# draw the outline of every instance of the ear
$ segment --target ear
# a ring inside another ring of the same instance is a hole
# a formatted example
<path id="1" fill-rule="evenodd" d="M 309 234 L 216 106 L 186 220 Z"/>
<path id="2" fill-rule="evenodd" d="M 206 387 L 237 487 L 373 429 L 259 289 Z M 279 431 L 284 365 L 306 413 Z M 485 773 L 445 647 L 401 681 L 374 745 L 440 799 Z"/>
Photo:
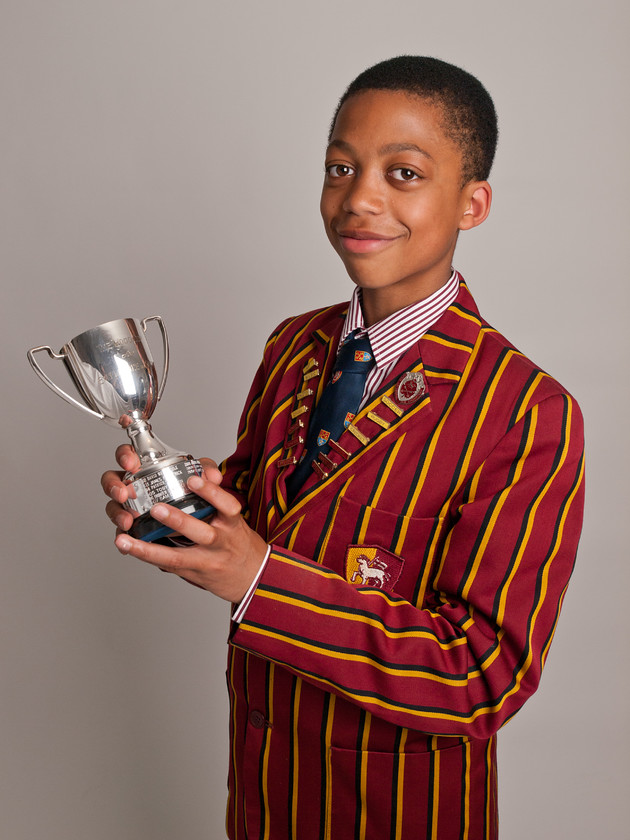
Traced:
<path id="1" fill-rule="evenodd" d="M 472 181 L 465 186 L 463 191 L 464 195 L 464 210 L 458 226 L 460 230 L 467 230 L 477 226 L 483 222 L 489 214 L 492 200 L 492 190 L 490 184 L 486 181 Z"/>

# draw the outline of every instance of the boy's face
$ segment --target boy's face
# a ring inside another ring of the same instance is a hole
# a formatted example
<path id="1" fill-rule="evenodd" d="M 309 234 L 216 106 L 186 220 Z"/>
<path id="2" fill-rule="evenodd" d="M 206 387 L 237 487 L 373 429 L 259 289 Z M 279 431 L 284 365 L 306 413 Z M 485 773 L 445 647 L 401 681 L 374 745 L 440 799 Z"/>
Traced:
<path id="1" fill-rule="evenodd" d="M 463 215 L 469 216 L 474 183 L 461 186 L 461 154 L 457 146 L 442 132 L 439 109 L 420 98 L 398 91 L 368 90 L 352 96 L 340 108 L 326 156 L 326 172 L 321 201 L 321 210 L 327 234 L 353 281 L 363 289 L 363 304 L 366 320 L 370 323 L 430 295 L 448 280 L 460 225 L 470 227 Z"/>

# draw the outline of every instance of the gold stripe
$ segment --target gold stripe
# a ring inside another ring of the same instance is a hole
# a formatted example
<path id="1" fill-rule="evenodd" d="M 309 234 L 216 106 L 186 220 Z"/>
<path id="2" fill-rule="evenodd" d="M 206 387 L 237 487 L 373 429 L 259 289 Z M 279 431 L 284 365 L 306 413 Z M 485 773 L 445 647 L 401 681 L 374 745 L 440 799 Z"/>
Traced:
<path id="1" fill-rule="evenodd" d="M 367 780 L 368 762 L 369 754 L 368 749 L 369 735 L 371 723 L 371 713 L 367 712 L 366 717 L 361 746 L 362 753 L 361 760 L 360 785 L 360 799 L 361 803 L 360 824 L 360 840 L 365 840 L 366 834 L 367 810 L 368 803 L 367 792 Z"/>
<path id="2" fill-rule="evenodd" d="M 468 840 L 469 836 L 470 820 L 470 773 L 471 767 L 470 763 L 471 759 L 470 753 L 471 753 L 470 741 L 467 740 L 465 744 L 465 754 L 466 770 L 464 782 L 465 786 L 464 805 L 464 823 L 462 840 Z"/>
<path id="3" fill-rule="evenodd" d="M 303 522 L 305 517 L 301 516 L 297 522 L 293 530 L 288 544 L 287 545 L 287 550 L 292 551 L 294 547 L 298 532 Z"/>
<path id="4" fill-rule="evenodd" d="M 266 727 L 264 736 L 265 740 L 264 746 L 262 780 L 263 806 L 265 817 L 265 831 L 263 836 L 264 840 L 269 840 L 270 823 L 269 812 L 268 775 L 268 770 L 270 746 L 270 728 Z M 274 672 L 275 674 L 275 665 L 272 661 L 269 666 L 269 693 L 268 697 L 269 707 L 269 721 L 271 725 L 273 721 Z"/>
<path id="5" fill-rule="evenodd" d="M 381 398 L 381 402 L 385 405 L 391 410 L 399 417 L 400 417 L 404 414 L 404 410 L 395 403 L 386 395 Z"/>
<path id="6" fill-rule="evenodd" d="M 372 507 L 377 507 L 382 492 L 388 479 L 400 449 L 406 437 L 406 433 L 403 433 L 396 442 L 380 481 L 376 492 L 372 500 Z"/>
<path id="7" fill-rule="evenodd" d="M 298 721 L 301 692 L 303 682 L 300 677 L 296 677 L 296 688 L 293 709 L 293 745 L 294 749 L 293 760 L 292 808 L 291 818 L 292 824 L 292 837 L 297 838 L 298 787 L 299 757 Z"/>
<path id="8" fill-rule="evenodd" d="M 402 840 L 402 832 L 404 820 L 403 810 L 404 796 L 403 797 L 404 787 L 405 753 L 404 748 L 406 743 L 408 732 L 408 728 L 403 728 L 398 752 L 399 757 L 399 761 L 397 779 L 397 799 L 396 822 L 395 840 Z"/>
<path id="9" fill-rule="evenodd" d="M 471 347 L 460 342 L 450 340 L 434 335 L 429 332 L 425 334 L 423 338 L 434 342 L 441 345 L 468 353 L 471 353 L 472 349 Z"/>
<path id="10" fill-rule="evenodd" d="M 494 778 L 495 772 L 495 768 L 492 759 L 492 748 L 495 736 L 494 735 L 489 739 L 486 751 L 486 762 L 488 770 L 486 780 L 486 789 L 488 793 L 486 801 L 486 824 L 487 828 L 486 839 L 490 836 L 489 832 L 493 822 L 493 815 L 491 812 L 491 805 L 492 795 L 490 792 L 494 790 L 496 779 Z"/>
<path id="11" fill-rule="evenodd" d="M 325 737 L 326 757 L 326 803 L 325 807 L 326 819 L 326 840 L 332 840 L 331 835 L 332 790 L 331 782 L 332 778 L 332 750 L 330 749 L 332 728 L 336 697 L 333 693 L 330 698 Z"/>
<path id="12" fill-rule="evenodd" d="M 233 819 L 236 828 L 238 824 L 239 777 L 236 759 L 237 749 L 236 726 L 233 727 L 230 751 L 231 755 L 232 773 L 234 781 L 234 789 L 230 794 L 230 799 L 233 795 L 232 805 L 234 809 Z M 237 721 L 237 708 L 238 702 L 234 679 L 235 657 L 231 656 L 229 679 L 232 691 L 231 694 L 231 712 L 233 721 Z M 246 652 L 245 657 L 247 666 L 248 660 L 248 655 Z"/>
<path id="13" fill-rule="evenodd" d="M 373 412 L 374 411 L 369 411 L 367 415 L 368 418 L 383 428 L 386 429 L 390 428 L 391 424 L 390 422 L 382 418 L 378 415 Z"/>
<path id="14" fill-rule="evenodd" d="M 432 812 L 432 840 L 439 840 L 438 829 L 439 803 L 440 771 L 440 761 L 441 753 L 437 746 L 437 737 L 433 736 L 432 741 L 432 753 L 434 760 L 434 774 Z"/>
<path id="15" fill-rule="evenodd" d="M 353 434 L 364 446 L 370 442 L 370 438 L 363 434 L 354 424 L 350 423 L 346 429 Z"/>
<path id="16" fill-rule="evenodd" d="M 548 376 L 541 371 L 537 375 L 521 402 L 519 412 L 516 418 L 516 423 L 524 416 L 527 411 L 527 406 L 531 396 L 538 386 L 542 379 Z"/>

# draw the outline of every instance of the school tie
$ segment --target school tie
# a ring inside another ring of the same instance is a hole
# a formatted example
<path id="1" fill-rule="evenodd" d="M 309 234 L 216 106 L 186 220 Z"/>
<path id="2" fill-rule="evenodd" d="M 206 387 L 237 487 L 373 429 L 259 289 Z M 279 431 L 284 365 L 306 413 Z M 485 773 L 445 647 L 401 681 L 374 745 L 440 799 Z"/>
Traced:
<path id="1" fill-rule="evenodd" d="M 288 501 L 293 499 L 312 470 L 312 462 L 321 453 L 326 453 L 329 448 L 328 440 L 332 439 L 336 441 L 355 416 L 362 400 L 366 379 L 375 362 L 368 337 L 357 338 L 354 332 L 345 341 L 338 352 L 331 378 L 326 386 L 310 420 L 304 456 L 287 481 Z"/>

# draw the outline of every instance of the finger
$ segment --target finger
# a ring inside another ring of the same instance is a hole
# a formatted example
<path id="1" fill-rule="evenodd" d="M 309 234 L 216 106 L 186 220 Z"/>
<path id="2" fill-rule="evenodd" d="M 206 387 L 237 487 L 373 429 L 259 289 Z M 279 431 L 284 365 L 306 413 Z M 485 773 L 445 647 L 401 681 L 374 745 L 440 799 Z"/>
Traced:
<path id="1" fill-rule="evenodd" d="M 131 472 L 136 472 L 140 467 L 140 461 L 138 456 L 129 444 L 123 444 L 118 446 L 115 454 L 117 462 L 124 470 Z"/>
<path id="2" fill-rule="evenodd" d="M 202 465 L 204 471 L 204 475 L 207 480 L 212 481 L 217 484 L 221 483 L 223 476 L 214 460 L 207 458 L 200 458 L 199 460 Z"/>
<path id="3" fill-rule="evenodd" d="M 159 502 L 151 510 L 151 516 L 159 522 L 170 528 L 176 533 L 185 537 L 197 545 L 210 546 L 216 539 L 216 529 L 210 524 L 187 514 L 176 508 Z"/>
<path id="4" fill-rule="evenodd" d="M 241 511 L 241 507 L 237 499 L 214 482 L 205 480 L 198 476 L 193 476 L 188 481 L 188 487 L 201 497 L 212 504 L 216 509 L 219 514 L 228 517 L 236 517 L 240 515 Z"/>
<path id="5" fill-rule="evenodd" d="M 114 501 L 110 501 L 106 506 L 106 513 L 110 520 L 122 531 L 128 531 L 132 524 L 135 518 L 131 512 L 123 508 L 121 505 Z"/>
<path id="6" fill-rule="evenodd" d="M 122 555 L 130 555 L 164 571 L 176 574 L 183 574 L 191 567 L 190 556 L 188 550 L 134 539 L 124 532 L 116 535 L 115 544 Z"/>
<path id="7" fill-rule="evenodd" d="M 122 504 L 126 501 L 129 495 L 127 487 L 122 480 L 122 473 L 117 471 L 109 470 L 104 473 L 101 477 L 101 485 L 106 495 Z"/>

